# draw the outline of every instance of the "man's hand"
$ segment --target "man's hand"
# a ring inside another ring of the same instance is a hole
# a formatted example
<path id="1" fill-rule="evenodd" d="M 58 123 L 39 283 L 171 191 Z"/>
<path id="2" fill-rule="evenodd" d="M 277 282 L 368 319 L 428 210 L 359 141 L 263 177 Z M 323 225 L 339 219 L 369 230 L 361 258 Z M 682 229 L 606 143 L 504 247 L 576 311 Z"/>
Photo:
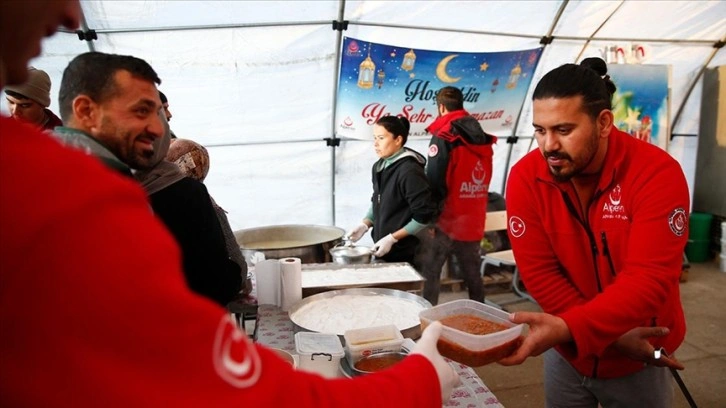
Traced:
<path id="1" fill-rule="evenodd" d="M 545 313 L 525 312 L 518 312 L 511 315 L 510 320 L 516 324 L 525 323 L 529 325 L 529 332 L 518 349 L 514 353 L 498 362 L 499 364 L 507 366 L 522 364 L 529 356 L 537 356 L 552 347 L 572 340 L 571 334 L 564 320 L 559 317 Z"/>
<path id="2" fill-rule="evenodd" d="M 633 360 L 642 361 L 647 364 L 655 366 L 672 368 L 674 369 L 683 370 L 684 366 L 676 359 L 665 355 L 665 353 L 661 353 L 659 358 L 655 359 L 655 349 L 648 339 L 652 337 L 661 337 L 669 334 L 669 329 L 665 327 L 637 327 L 624 334 L 608 347 L 618 351 Z"/>
<path id="3" fill-rule="evenodd" d="M 392 234 L 389 234 L 377 241 L 372 248 L 376 257 L 381 257 L 385 255 L 390 251 L 392 247 L 398 240 L 394 238 Z"/>
<path id="4" fill-rule="evenodd" d="M 346 233 L 346 237 L 348 237 L 352 242 L 356 242 L 360 240 L 364 234 L 368 231 L 369 228 L 367 224 L 366 224 L 362 222 L 360 224 Z"/>
<path id="5" fill-rule="evenodd" d="M 439 353 L 437 347 L 437 342 L 440 336 L 443 327 L 440 322 L 434 321 L 424 330 L 420 339 L 412 350 L 410 354 L 420 354 L 429 360 L 436 371 L 441 389 L 442 397 L 442 401 L 445 402 L 450 398 L 451 391 L 460 383 L 459 377 L 452 367 Z"/>

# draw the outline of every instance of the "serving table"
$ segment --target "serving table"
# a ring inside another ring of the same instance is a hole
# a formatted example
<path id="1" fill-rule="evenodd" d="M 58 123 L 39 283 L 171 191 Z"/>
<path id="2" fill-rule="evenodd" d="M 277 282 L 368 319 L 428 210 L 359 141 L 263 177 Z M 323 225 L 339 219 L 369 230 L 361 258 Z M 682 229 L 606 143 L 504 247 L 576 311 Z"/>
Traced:
<path id="1" fill-rule="evenodd" d="M 259 305 L 257 312 L 255 341 L 266 346 L 286 350 L 292 354 L 296 354 L 294 338 L 294 326 L 289 317 L 288 313 L 273 305 Z M 461 385 L 453 390 L 451 398 L 444 406 L 449 407 L 503 407 L 494 395 L 486 386 L 472 368 L 450 361 L 450 363 L 460 377 Z"/>

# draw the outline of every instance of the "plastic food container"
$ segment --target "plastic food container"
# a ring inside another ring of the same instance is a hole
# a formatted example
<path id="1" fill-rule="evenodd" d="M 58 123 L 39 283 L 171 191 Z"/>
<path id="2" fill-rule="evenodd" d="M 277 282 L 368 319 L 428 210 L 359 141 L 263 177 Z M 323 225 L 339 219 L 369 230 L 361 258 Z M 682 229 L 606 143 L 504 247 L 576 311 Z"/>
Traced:
<path id="1" fill-rule="evenodd" d="M 344 355 L 344 351 L 342 345 L 338 336 L 334 334 L 308 332 L 297 332 L 295 336 L 296 351 L 299 357 L 298 369 L 319 374 L 327 378 L 334 378 L 338 376 L 340 361 Z"/>
<path id="2" fill-rule="evenodd" d="M 457 362 L 473 367 L 481 366 L 495 362 L 511 354 L 520 344 L 523 325 L 515 325 L 508 320 L 508 313 L 493 307 L 471 300 L 454 300 L 420 312 L 419 316 L 422 324 L 422 330 L 434 321 L 449 318 L 456 319 L 460 317 L 470 320 L 481 321 L 485 324 L 492 322 L 502 326 L 502 330 L 488 334 L 476 335 L 444 325 L 441 336 L 437 344 L 439 352 L 444 356 Z"/>
<path id="3" fill-rule="evenodd" d="M 345 347 L 345 355 L 351 367 L 354 367 L 355 363 L 362 358 L 372 355 L 389 352 L 400 352 L 404 339 L 401 333 L 395 325 L 385 325 L 374 327 L 348 330 L 344 333 Z"/>

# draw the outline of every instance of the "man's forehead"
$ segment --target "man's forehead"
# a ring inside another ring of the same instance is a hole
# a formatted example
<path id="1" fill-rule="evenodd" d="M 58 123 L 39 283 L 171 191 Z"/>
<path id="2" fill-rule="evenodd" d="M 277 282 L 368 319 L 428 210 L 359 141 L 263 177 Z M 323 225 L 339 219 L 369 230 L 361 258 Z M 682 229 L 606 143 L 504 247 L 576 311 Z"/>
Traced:
<path id="1" fill-rule="evenodd" d="M 155 105 L 156 106 L 161 106 L 161 102 L 158 96 L 158 91 L 154 82 L 141 77 L 134 75 L 130 72 L 125 70 L 120 70 L 113 74 L 117 86 L 127 92 L 127 97 L 139 102 L 147 102 Z"/>
<path id="2" fill-rule="evenodd" d="M 533 100 L 533 125 L 537 126 L 571 124 L 579 121 L 582 115 L 588 115 L 583 108 L 582 96 L 577 96 L 557 98 L 553 97 L 549 98 L 537 99 Z"/>

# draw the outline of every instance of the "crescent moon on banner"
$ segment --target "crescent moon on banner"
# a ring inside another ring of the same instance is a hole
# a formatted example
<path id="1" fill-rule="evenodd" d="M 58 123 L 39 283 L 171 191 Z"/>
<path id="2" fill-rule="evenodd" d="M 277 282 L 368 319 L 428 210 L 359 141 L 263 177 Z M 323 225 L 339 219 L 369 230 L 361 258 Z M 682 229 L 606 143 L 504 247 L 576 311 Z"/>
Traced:
<path id="1" fill-rule="evenodd" d="M 436 70 L 436 74 L 439 80 L 445 83 L 454 83 L 459 81 L 462 78 L 460 77 L 453 78 L 448 75 L 446 71 L 447 65 L 450 61 L 458 56 L 458 54 L 454 54 L 446 57 L 441 60 L 438 64 Z"/>

